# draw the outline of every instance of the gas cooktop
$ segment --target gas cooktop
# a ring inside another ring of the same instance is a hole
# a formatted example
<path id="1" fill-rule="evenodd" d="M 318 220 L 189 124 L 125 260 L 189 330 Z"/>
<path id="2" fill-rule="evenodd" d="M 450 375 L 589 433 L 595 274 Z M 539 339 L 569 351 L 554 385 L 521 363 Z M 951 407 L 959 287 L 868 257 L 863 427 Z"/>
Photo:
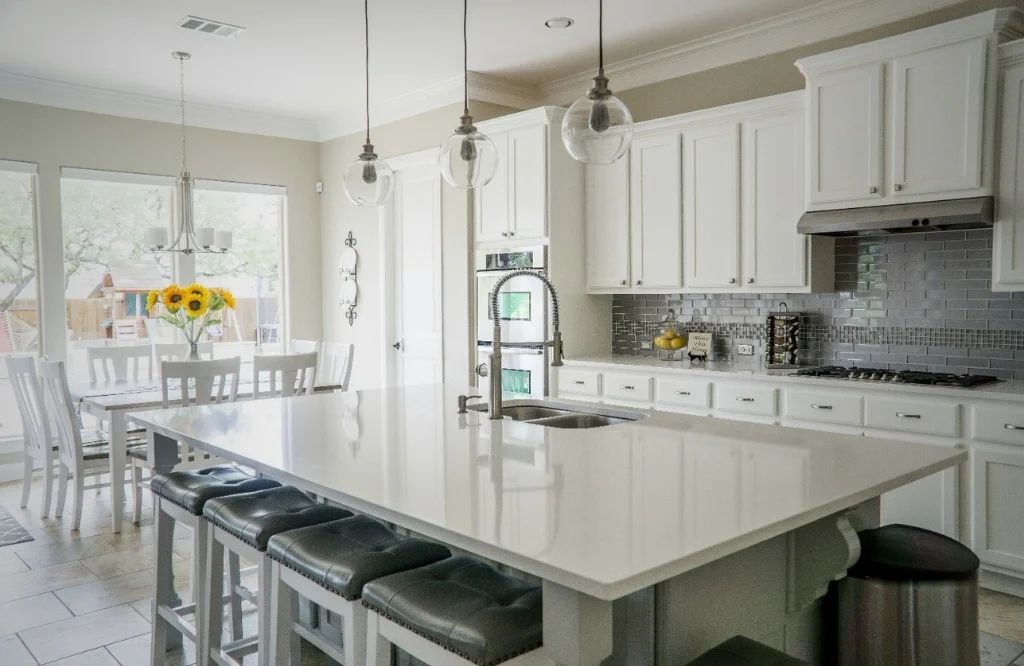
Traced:
<path id="1" fill-rule="evenodd" d="M 805 368 L 791 374 L 803 376 L 876 382 L 883 382 L 963 388 L 972 388 L 1000 381 L 997 377 L 985 375 L 960 375 L 944 373 L 913 371 L 898 371 L 836 366 L 823 366 L 811 368 Z"/>

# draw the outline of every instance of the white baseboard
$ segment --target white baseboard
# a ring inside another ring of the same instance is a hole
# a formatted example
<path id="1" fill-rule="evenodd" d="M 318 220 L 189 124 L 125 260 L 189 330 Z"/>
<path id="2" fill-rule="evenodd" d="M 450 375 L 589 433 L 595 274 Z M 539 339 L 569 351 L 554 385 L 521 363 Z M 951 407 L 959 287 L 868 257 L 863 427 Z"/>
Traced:
<path id="1" fill-rule="evenodd" d="M 19 460 L 17 461 L 0 464 L 0 483 L 6 483 L 12 481 L 21 480 L 23 472 L 23 463 Z"/>
<path id="2" fill-rule="evenodd" d="M 1024 579 L 1016 576 L 1006 574 L 988 569 L 983 565 L 979 573 L 979 586 L 983 588 L 1022 598 L 1024 598 Z"/>

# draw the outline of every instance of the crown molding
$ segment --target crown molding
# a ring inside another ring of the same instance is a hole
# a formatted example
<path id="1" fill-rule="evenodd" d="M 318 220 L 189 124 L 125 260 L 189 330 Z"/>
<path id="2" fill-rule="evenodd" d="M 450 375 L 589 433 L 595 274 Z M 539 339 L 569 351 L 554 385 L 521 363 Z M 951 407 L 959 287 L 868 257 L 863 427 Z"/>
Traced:
<path id="1" fill-rule="evenodd" d="M 176 124 L 180 123 L 180 100 L 120 92 L 0 71 L 0 98 L 27 103 L 129 118 Z M 317 142 L 319 136 L 316 121 L 193 103 L 188 103 L 188 126 Z"/>
<path id="2" fill-rule="evenodd" d="M 772 54 L 869 29 L 958 4 L 962 0 L 917 0 L 913 2 L 895 2 L 891 0 L 831 0 L 812 6 L 618 62 L 605 67 L 606 74 L 611 80 L 613 90 L 629 89 Z M 583 94 L 589 87 L 595 71 L 591 70 L 542 84 L 540 91 L 545 102 L 551 104 L 567 104 Z"/>

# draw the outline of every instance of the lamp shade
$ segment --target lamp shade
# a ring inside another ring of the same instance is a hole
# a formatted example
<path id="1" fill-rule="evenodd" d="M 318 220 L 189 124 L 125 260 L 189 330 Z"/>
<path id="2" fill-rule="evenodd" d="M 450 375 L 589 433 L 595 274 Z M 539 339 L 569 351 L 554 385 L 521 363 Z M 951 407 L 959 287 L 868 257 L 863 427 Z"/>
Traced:
<path id="1" fill-rule="evenodd" d="M 367 206 L 372 207 L 381 205 L 390 198 L 394 187 L 394 174 L 389 165 L 374 154 L 365 153 L 347 167 L 344 177 L 344 186 L 346 194 L 352 202 L 359 206 Z"/>
<path id="2" fill-rule="evenodd" d="M 455 188 L 470 189 L 484 186 L 492 180 L 497 170 L 498 158 L 496 147 L 488 137 L 475 129 L 466 132 L 461 127 L 441 145 L 440 162 L 441 172 L 445 180 Z"/>
<path id="3" fill-rule="evenodd" d="M 562 127 L 562 138 L 566 149 L 574 159 L 584 163 L 595 164 L 612 164 L 625 154 L 629 147 L 633 135 L 634 125 L 632 117 L 627 107 L 615 96 L 607 92 L 603 92 L 595 88 L 571 105 L 563 118 Z"/>

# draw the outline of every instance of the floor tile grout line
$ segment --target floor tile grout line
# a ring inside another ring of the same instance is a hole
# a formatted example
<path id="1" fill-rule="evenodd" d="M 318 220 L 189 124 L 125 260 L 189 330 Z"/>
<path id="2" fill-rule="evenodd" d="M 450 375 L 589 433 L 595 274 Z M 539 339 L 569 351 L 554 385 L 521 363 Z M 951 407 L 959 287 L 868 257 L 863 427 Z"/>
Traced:
<path id="1" fill-rule="evenodd" d="M 39 663 L 38 659 L 36 659 L 35 655 L 28 646 L 25 642 L 20 635 L 20 632 L 16 632 L 15 635 L 20 643 L 21 643 L 25 650 L 36 664 L 40 664 Z"/>
<path id="2" fill-rule="evenodd" d="M 72 617 L 78 617 L 62 599 L 55 593 L 57 591 L 52 591 L 48 593 L 50 594 L 70 613 Z"/>

